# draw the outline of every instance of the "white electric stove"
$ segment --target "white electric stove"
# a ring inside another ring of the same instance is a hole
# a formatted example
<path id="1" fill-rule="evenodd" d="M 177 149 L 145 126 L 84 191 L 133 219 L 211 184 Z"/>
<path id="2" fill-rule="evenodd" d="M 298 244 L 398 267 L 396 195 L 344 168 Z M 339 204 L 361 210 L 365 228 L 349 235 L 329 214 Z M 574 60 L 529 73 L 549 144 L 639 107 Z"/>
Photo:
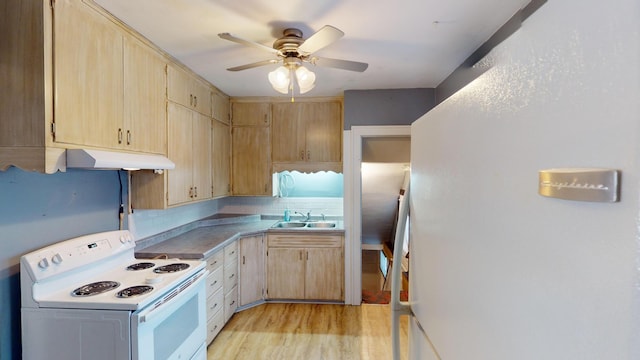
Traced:
<path id="1" fill-rule="evenodd" d="M 67 360 L 74 359 L 206 359 L 206 328 L 204 280 L 206 276 L 205 262 L 198 260 L 160 259 L 136 259 L 134 255 L 135 240 L 127 230 L 92 234 L 64 241 L 22 256 L 20 261 L 21 275 L 23 359 L 59 358 Z"/>

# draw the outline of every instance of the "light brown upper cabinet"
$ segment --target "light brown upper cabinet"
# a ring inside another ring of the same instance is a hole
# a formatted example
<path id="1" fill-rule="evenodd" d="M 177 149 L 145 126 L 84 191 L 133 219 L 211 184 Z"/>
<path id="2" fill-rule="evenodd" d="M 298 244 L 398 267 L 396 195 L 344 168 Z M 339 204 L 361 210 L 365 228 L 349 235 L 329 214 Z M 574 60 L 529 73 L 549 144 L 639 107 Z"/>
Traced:
<path id="1" fill-rule="evenodd" d="M 168 155 L 176 165 L 175 169 L 168 170 L 168 206 L 201 200 L 210 199 L 212 195 L 211 180 L 211 119 L 197 112 L 191 110 L 179 104 L 169 102 L 168 107 L 169 150 Z"/>
<path id="2" fill-rule="evenodd" d="M 163 97 L 161 103 L 157 97 L 166 91 L 165 71 L 163 57 L 134 36 L 135 32 L 125 28 L 121 23 L 97 7 L 79 0 L 56 0 L 53 6 L 39 0 L 5 1 L 0 17 L 0 62 L 7 71 L 0 71 L 0 78 L 4 91 L 0 103 L 0 169 L 14 165 L 26 170 L 51 173 L 65 168 L 64 148 L 86 147 L 166 154 L 166 116 Z"/>
<path id="3" fill-rule="evenodd" d="M 123 74 L 124 70 L 123 53 L 124 35 L 116 24 L 79 1 L 71 0 L 56 1 L 54 9 L 53 32 L 55 43 L 54 58 L 53 62 L 55 78 L 54 87 L 54 105 L 55 121 L 54 138 L 57 143 L 93 146 L 104 148 L 119 148 L 124 140 L 123 127 Z"/>
<path id="4" fill-rule="evenodd" d="M 338 100 L 319 101 L 314 99 L 314 101 L 280 102 L 272 103 L 272 158 L 274 171 L 290 170 L 311 171 L 330 170 L 340 172 L 342 168 L 342 132 L 343 128 L 342 115 L 342 103 Z"/>
<path id="5" fill-rule="evenodd" d="M 231 192 L 231 130 L 229 125 L 214 119 L 212 122 L 212 159 L 213 197 L 229 196 Z"/>
<path id="6" fill-rule="evenodd" d="M 167 95 L 168 99 L 205 115 L 212 116 L 211 97 L 211 91 L 209 86 L 185 71 L 175 66 L 169 65 L 167 71 L 168 82 L 167 91 Z"/>
<path id="7" fill-rule="evenodd" d="M 268 102 L 232 102 L 232 122 L 233 126 L 269 126 L 271 119 L 271 104 Z"/>
<path id="8" fill-rule="evenodd" d="M 149 170 L 135 171 L 131 173 L 131 181 L 132 207 L 136 209 L 164 209 L 197 201 L 209 199 L 212 197 L 212 178 L 211 165 L 212 161 L 211 142 L 212 131 L 210 118 L 179 104 L 168 102 L 168 119 L 167 123 L 168 133 L 168 156 L 175 164 L 175 168 L 159 174 Z"/>
<path id="9" fill-rule="evenodd" d="M 127 37 L 124 42 L 124 118 L 121 143 L 125 149 L 161 154 L 166 154 L 167 150 L 166 115 L 166 59 L 150 48 L 135 38 Z"/>
<path id="10" fill-rule="evenodd" d="M 272 185 L 270 137 L 270 114 L 271 104 L 264 102 L 232 102 L 232 195 L 255 196 L 272 195 Z"/>
<path id="11" fill-rule="evenodd" d="M 221 122 L 228 124 L 230 123 L 230 108 L 229 97 L 215 89 L 212 92 L 212 101 L 211 99 L 212 107 L 212 112 L 213 118 Z"/>

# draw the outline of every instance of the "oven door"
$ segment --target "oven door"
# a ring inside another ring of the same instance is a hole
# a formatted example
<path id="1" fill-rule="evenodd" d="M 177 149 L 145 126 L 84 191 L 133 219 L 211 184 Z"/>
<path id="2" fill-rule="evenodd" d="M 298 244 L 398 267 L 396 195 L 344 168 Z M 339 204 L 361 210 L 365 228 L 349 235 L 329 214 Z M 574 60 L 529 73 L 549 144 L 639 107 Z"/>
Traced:
<path id="1" fill-rule="evenodd" d="M 175 359 L 192 359 L 205 344 L 206 340 L 206 294 L 204 281 L 206 273 L 201 273 L 197 280 L 161 305 L 156 307 L 152 305 L 132 315 L 131 325 L 132 329 L 132 360 Z"/>

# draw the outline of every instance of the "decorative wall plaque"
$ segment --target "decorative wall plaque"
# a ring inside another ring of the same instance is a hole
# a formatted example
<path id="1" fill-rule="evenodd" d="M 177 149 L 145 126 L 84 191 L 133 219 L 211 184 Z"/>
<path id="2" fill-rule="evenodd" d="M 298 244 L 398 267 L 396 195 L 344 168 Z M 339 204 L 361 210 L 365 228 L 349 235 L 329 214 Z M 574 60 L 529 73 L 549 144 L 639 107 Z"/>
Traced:
<path id="1" fill-rule="evenodd" d="M 619 183 L 620 175 L 618 170 L 589 168 L 588 169 L 576 168 L 562 168 L 560 169 L 549 169 L 539 171 L 539 194 L 543 196 L 571 200 L 595 202 L 615 202 L 619 201 Z"/>

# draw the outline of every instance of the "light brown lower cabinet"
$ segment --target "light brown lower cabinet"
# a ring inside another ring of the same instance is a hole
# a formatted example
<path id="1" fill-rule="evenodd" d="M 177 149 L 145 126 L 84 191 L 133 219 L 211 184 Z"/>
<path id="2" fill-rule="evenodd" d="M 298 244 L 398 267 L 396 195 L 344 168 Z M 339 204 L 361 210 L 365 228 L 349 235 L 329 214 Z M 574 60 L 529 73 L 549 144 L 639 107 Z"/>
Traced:
<path id="1" fill-rule="evenodd" d="M 343 235 L 318 235 L 268 234 L 267 251 L 267 299 L 272 300 L 278 299 L 332 301 L 344 301 L 344 266 Z"/>
<path id="2" fill-rule="evenodd" d="M 206 282 L 207 300 L 206 305 L 207 327 L 207 344 L 209 344 L 217 335 L 236 310 L 238 306 L 238 242 L 234 241 L 206 259 L 208 274 Z"/>
<path id="3" fill-rule="evenodd" d="M 239 240 L 240 251 L 239 270 L 240 275 L 239 286 L 239 294 L 240 302 L 239 306 L 243 307 L 247 305 L 264 301 L 265 266 L 264 257 L 264 238 L 262 234 L 256 236 L 244 237 Z"/>

